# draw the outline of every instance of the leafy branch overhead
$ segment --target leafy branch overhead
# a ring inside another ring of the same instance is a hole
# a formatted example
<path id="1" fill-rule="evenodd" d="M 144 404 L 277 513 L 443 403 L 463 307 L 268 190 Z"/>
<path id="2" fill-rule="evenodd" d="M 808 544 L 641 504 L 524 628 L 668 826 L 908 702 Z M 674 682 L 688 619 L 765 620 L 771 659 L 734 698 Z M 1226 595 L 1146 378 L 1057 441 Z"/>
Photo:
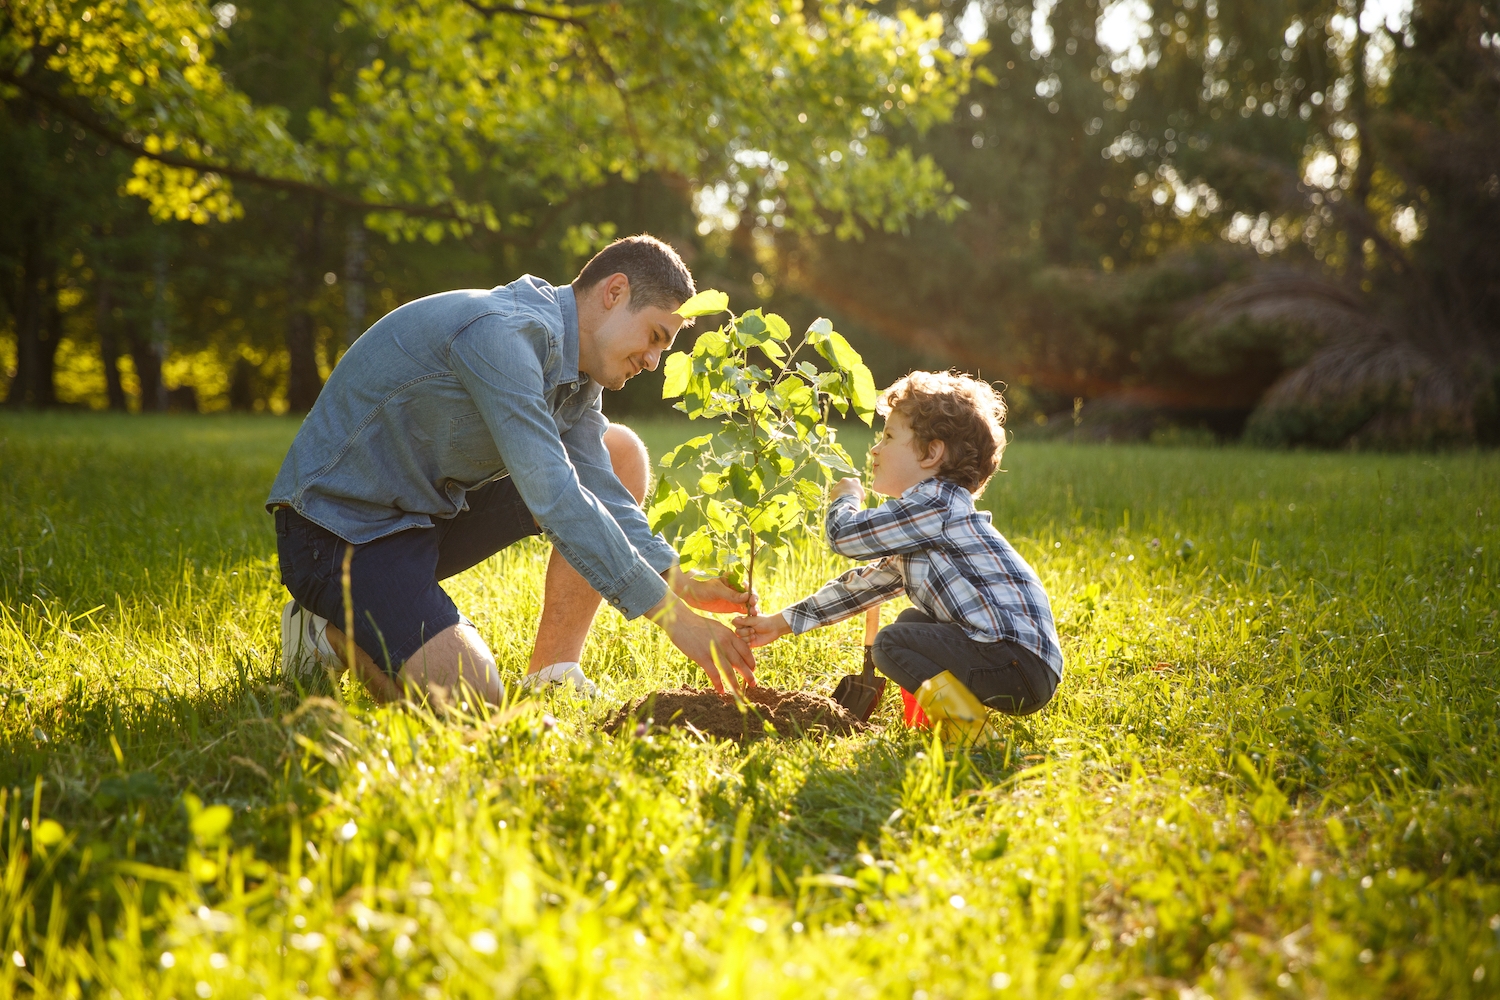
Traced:
<path id="1" fill-rule="evenodd" d="M 782 4 L 751 0 L 573 6 L 362 0 L 345 5 L 336 30 L 350 45 L 323 103 L 298 116 L 242 90 L 221 66 L 236 43 L 236 20 L 259 16 L 257 8 L 174 0 L 141 5 L 110 0 L 5 0 L 6 31 L 0 37 L 0 100 L 23 94 L 138 157 L 128 191 L 147 200 L 158 217 L 205 222 L 239 215 L 238 182 L 322 194 L 335 202 L 369 207 L 369 224 L 394 236 L 440 238 L 483 229 L 523 230 L 534 224 L 523 205 L 555 203 L 608 180 L 654 172 L 690 187 L 728 186 L 734 205 L 771 205 L 785 227 L 816 230 L 900 229 L 914 215 L 958 210 L 943 172 L 890 140 L 894 127 L 923 130 L 948 118 L 969 82 L 973 50 L 945 43 L 941 16 L 881 15 L 860 4 Z"/>
<path id="2" fill-rule="evenodd" d="M 785 555 L 795 541 L 814 529 L 823 505 L 824 485 L 857 471 L 828 422 L 831 410 L 871 423 L 877 398 L 873 378 L 859 355 L 827 319 L 817 319 L 794 346 L 789 324 L 781 316 L 756 309 L 731 317 L 722 327 L 699 336 L 691 352 L 672 353 L 666 361 L 663 398 L 680 400 L 674 406 L 694 420 L 717 421 L 717 429 L 685 442 L 661 458 L 663 470 L 648 513 L 653 531 L 692 527 L 678 546 L 684 568 L 726 573 L 737 585 L 753 586 L 756 562 Z M 677 311 L 686 318 L 728 312 L 728 295 L 711 290 L 698 293 Z M 822 371 L 804 352 L 820 356 L 829 367 Z"/>

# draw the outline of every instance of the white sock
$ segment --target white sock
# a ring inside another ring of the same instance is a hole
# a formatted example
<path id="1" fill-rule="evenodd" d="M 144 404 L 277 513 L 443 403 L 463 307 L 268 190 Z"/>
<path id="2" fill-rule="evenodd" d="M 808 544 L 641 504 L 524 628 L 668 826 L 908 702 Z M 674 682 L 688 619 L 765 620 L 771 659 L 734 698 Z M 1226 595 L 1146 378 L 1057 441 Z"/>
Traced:
<path id="1" fill-rule="evenodd" d="M 597 687 L 588 678 L 581 668 L 581 664 L 575 661 L 565 661 L 552 664 L 524 678 L 522 682 L 523 690 L 538 690 L 555 684 L 559 685 L 571 683 L 579 693 L 592 697 L 597 693 Z"/>
<path id="2" fill-rule="evenodd" d="M 577 670 L 582 673 L 580 663 L 574 661 L 555 663 L 545 667 L 533 674 L 527 675 L 522 682 L 524 687 L 539 687 L 563 681 L 570 672 Z"/>

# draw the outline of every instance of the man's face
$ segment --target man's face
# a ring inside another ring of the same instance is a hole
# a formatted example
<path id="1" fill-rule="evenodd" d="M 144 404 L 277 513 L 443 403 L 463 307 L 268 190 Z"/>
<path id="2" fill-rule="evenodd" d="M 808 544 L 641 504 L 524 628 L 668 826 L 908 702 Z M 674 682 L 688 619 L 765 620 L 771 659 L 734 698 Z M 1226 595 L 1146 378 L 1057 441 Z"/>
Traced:
<path id="1" fill-rule="evenodd" d="M 628 296 L 612 302 L 604 310 L 587 357 L 580 358 L 589 376 L 609 390 L 617 390 L 623 387 L 626 381 L 644 370 L 655 371 L 664 353 L 669 350 L 685 320 L 666 308 L 648 306 L 635 310 L 631 310 Z"/>

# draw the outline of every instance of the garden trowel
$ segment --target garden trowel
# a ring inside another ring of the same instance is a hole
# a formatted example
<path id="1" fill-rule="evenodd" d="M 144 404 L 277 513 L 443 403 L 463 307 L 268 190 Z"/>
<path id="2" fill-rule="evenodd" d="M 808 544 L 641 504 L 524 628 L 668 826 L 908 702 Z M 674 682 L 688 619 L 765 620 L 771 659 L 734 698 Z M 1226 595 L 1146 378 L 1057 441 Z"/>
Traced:
<path id="1" fill-rule="evenodd" d="M 839 681 L 831 698 L 862 723 L 867 722 L 880 701 L 886 686 L 886 678 L 877 674 L 872 654 L 872 647 L 879 628 L 879 605 L 866 611 L 863 668 L 860 674 L 845 675 Z"/>

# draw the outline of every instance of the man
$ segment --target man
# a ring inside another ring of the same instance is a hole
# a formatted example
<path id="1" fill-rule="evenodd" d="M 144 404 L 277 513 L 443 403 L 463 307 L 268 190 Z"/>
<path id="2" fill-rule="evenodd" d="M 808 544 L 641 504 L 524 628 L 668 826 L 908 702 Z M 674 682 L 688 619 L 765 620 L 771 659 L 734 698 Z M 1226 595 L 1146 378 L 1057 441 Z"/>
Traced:
<path id="1" fill-rule="evenodd" d="M 577 661 L 601 595 L 630 619 L 644 614 L 707 673 L 717 690 L 753 681 L 754 658 L 747 644 L 723 625 L 689 611 L 745 612 L 755 601 L 722 581 L 693 578 L 679 571 L 675 551 L 649 528 L 640 506 L 649 462 L 639 438 L 601 415 L 601 388 L 617 389 L 642 370 L 654 370 L 685 321 L 674 311 L 694 293 L 693 277 L 672 248 L 648 235 L 618 240 L 595 256 L 569 286 L 554 287 L 530 275 L 497 289 L 447 292 L 410 302 L 377 321 L 343 356 L 297 434 L 266 503 L 275 516 L 282 580 L 294 598 L 282 612 L 283 671 L 298 681 L 342 666 L 346 647 L 343 567 L 348 556 L 357 674 L 378 701 L 425 693 L 440 701 L 459 683 L 498 703 L 502 690 L 493 654 L 438 583 L 522 538 L 541 533 L 553 543 L 542 616 L 526 682 L 531 687 L 564 681 L 592 690 Z"/>

